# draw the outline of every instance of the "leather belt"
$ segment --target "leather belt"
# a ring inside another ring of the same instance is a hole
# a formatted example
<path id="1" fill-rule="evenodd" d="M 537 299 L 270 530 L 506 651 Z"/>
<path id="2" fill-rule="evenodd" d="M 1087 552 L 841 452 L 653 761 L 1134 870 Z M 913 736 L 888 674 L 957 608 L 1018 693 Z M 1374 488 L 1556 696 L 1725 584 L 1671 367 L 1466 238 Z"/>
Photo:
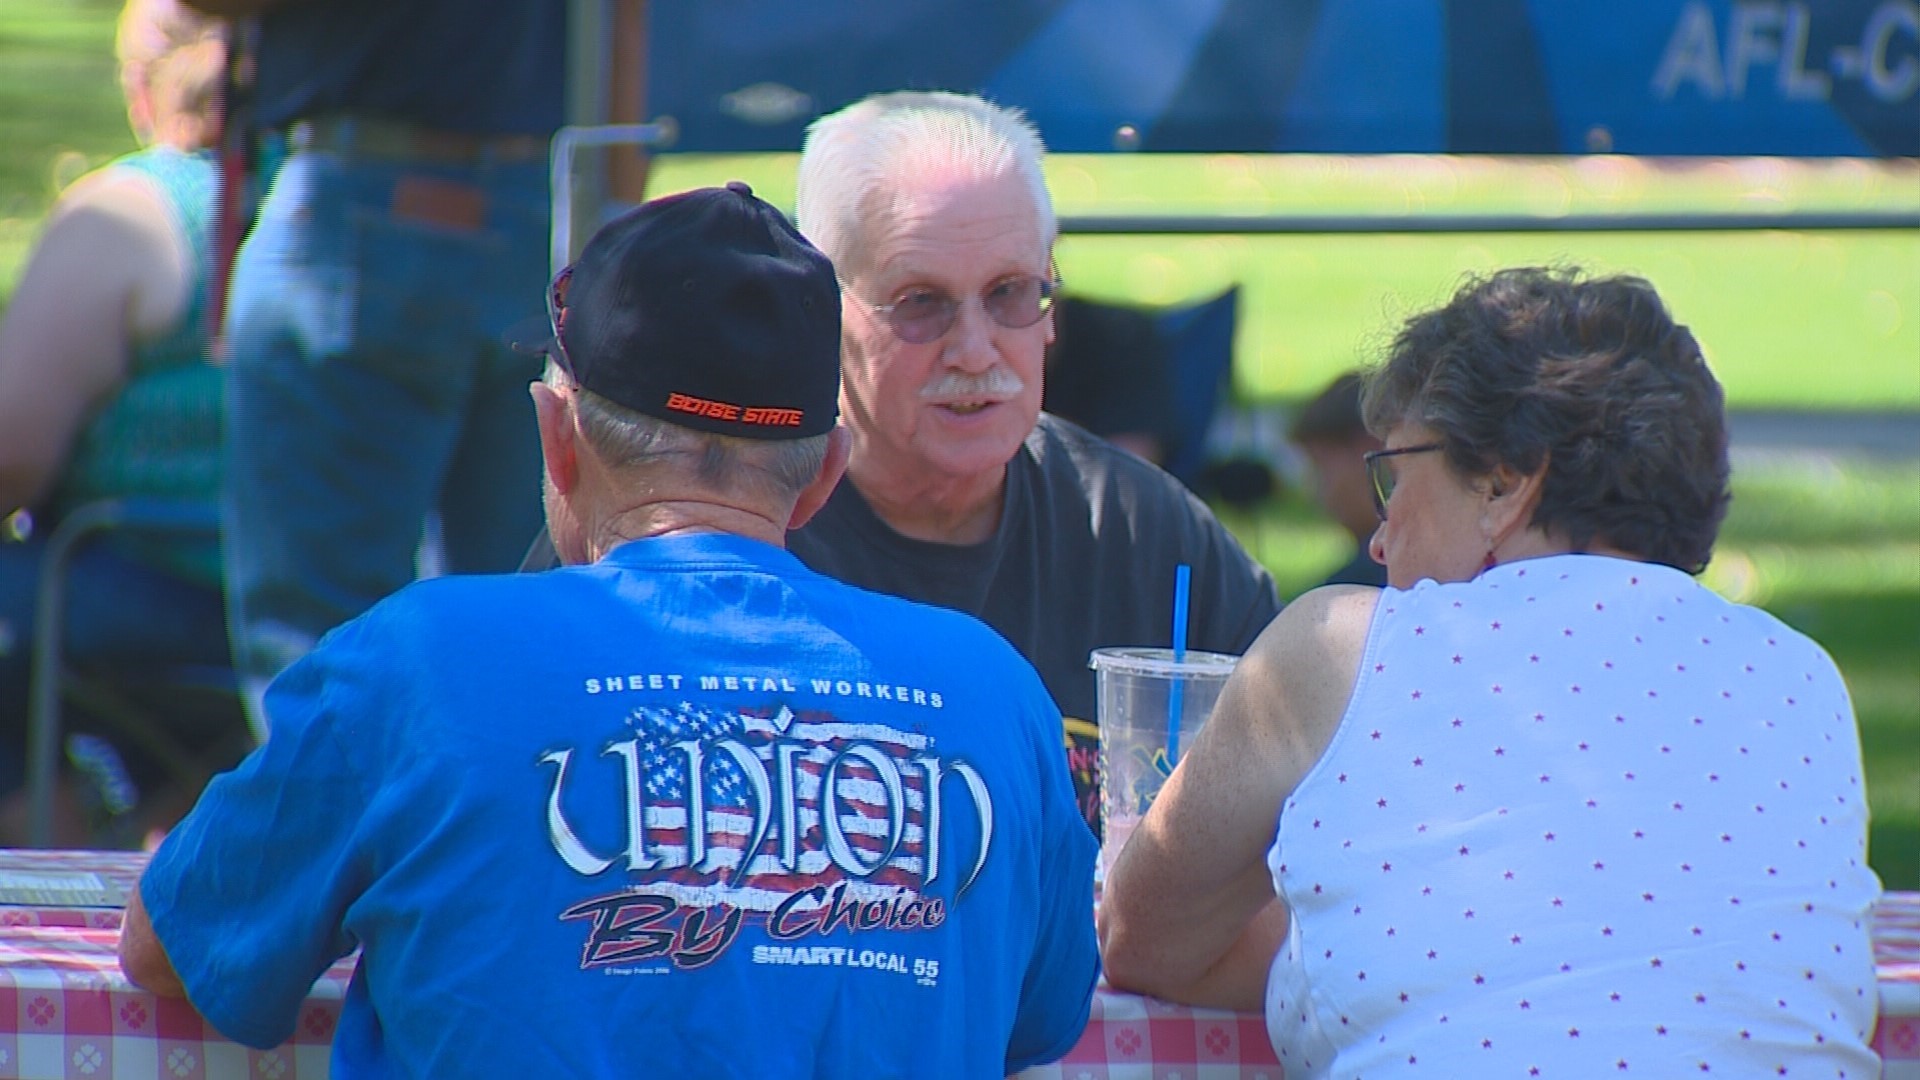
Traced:
<path id="1" fill-rule="evenodd" d="M 421 163 L 470 164 L 486 162 L 511 163 L 547 159 L 550 139 L 537 135 L 484 135 L 425 128 L 383 118 L 346 114 L 329 114 L 300 120 L 290 127 L 290 137 L 295 148 L 333 151 L 351 156 Z"/>

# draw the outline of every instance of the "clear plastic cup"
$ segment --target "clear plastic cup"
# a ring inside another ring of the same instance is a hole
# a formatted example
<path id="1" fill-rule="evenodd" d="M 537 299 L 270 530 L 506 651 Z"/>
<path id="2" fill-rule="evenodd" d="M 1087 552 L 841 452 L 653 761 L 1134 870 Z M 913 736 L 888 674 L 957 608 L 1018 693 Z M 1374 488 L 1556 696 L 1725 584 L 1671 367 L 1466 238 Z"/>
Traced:
<path id="1" fill-rule="evenodd" d="M 1096 671 L 1100 761 L 1102 841 L 1099 866 L 1101 880 L 1211 711 L 1239 657 L 1189 649 L 1179 661 L 1170 648 L 1102 648 L 1091 653 L 1090 666 Z"/>

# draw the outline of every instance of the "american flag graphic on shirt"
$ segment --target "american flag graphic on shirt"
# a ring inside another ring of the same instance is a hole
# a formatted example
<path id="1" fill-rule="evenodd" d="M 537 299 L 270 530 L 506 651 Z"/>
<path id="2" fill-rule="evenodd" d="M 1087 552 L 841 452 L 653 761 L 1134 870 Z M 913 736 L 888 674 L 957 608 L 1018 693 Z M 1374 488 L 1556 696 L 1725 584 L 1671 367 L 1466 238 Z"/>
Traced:
<path id="1" fill-rule="evenodd" d="M 991 833 L 991 801 L 977 772 L 962 760 L 940 758 L 927 735 L 882 724 L 850 722 L 824 711 L 732 710 L 685 702 L 633 708 L 622 721 L 629 737 L 608 741 L 601 756 L 622 758 L 627 768 L 628 812 L 644 825 L 623 854 L 633 877 L 643 879 L 647 890 L 692 908 L 725 906 L 768 913 L 803 890 L 841 885 L 845 898 L 864 902 L 918 894 L 931 878 L 955 875 L 963 885 L 977 872 Z M 557 766 L 549 806 L 549 829 L 556 848 L 577 872 L 595 874 L 615 864 L 619 854 L 589 851 L 572 832 L 560 809 L 559 792 L 575 750 L 551 751 L 540 760 Z M 929 843 L 928 824 L 939 820 L 943 800 L 957 813 L 956 796 L 977 814 L 983 835 L 978 852 L 950 852 L 942 867 L 937 835 Z"/>

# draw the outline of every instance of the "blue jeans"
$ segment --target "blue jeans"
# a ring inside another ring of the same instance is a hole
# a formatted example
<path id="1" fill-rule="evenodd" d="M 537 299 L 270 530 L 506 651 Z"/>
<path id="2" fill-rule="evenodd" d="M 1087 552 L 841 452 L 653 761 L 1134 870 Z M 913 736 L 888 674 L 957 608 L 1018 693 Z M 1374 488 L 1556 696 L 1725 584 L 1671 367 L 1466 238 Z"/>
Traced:
<path id="1" fill-rule="evenodd" d="M 541 523 L 539 444 L 527 384 L 539 376 L 540 362 L 501 344 L 507 327 L 544 312 L 549 206 L 546 164 L 538 160 L 464 165 L 418 164 L 317 150 L 296 150 L 280 168 L 236 264 L 226 328 L 230 369 L 224 531 L 230 625 L 235 662 L 255 704 L 266 683 L 332 629 L 412 580 L 425 524 L 438 517 L 442 566 L 451 573 L 513 570 Z"/>

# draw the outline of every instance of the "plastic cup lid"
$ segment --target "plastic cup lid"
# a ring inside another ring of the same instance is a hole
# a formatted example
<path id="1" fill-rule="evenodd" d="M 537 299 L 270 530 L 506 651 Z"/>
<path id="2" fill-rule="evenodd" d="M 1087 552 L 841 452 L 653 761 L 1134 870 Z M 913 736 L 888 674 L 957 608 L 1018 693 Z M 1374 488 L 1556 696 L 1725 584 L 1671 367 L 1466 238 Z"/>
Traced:
<path id="1" fill-rule="evenodd" d="M 1119 674 L 1156 676 L 1167 678 L 1181 676 L 1189 677 L 1224 676 L 1230 674 L 1238 660 L 1239 656 L 1189 649 L 1182 660 L 1176 661 L 1171 648 L 1119 647 L 1093 650 L 1088 666 L 1097 671 Z"/>

